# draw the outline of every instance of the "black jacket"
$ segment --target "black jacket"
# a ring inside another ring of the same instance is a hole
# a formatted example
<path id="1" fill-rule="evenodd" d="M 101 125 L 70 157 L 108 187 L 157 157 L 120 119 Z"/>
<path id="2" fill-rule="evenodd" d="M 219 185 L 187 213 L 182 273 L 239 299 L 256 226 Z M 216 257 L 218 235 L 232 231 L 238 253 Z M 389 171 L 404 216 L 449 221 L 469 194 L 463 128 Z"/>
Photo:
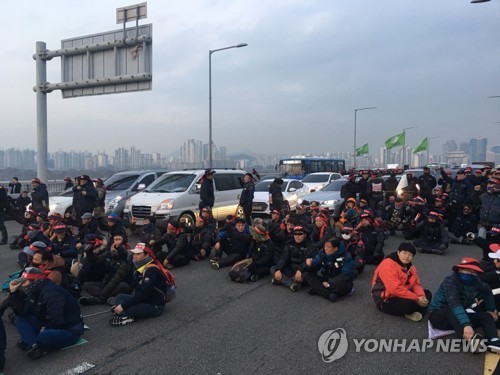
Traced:
<path id="1" fill-rule="evenodd" d="M 37 212 L 49 212 L 49 197 L 47 189 L 45 184 L 40 184 L 39 186 L 33 189 L 31 194 L 32 202 L 32 209 Z"/>
<path id="2" fill-rule="evenodd" d="M 161 270 L 153 265 L 149 265 L 144 268 L 143 272 L 135 271 L 133 278 L 133 289 L 132 298 L 127 300 L 126 302 L 122 304 L 122 308 L 125 310 L 134 305 L 140 304 L 142 303 L 154 305 L 164 305 L 166 301 L 167 285 L 165 279 Z"/>
<path id="3" fill-rule="evenodd" d="M 250 182 L 245 183 L 240 198 L 239 204 L 242 206 L 251 206 L 253 202 L 254 196 L 255 187 L 254 183 L 250 181 Z"/>
<path id="4" fill-rule="evenodd" d="M 306 268 L 305 260 L 309 258 L 314 258 L 318 253 L 317 249 L 309 238 L 299 244 L 295 242 L 295 241 L 286 245 L 282 256 L 276 267 L 277 270 L 281 270 L 286 268 L 295 273 L 297 270 L 304 271 Z"/>
<path id="5" fill-rule="evenodd" d="M 18 291 L 9 294 L 9 301 L 14 311 L 17 316 L 35 316 L 46 329 L 70 329 L 77 333 L 83 333 L 83 320 L 80 308 L 79 303 L 69 291 L 47 279 L 40 281 L 33 295 L 29 299 Z"/>
<path id="6" fill-rule="evenodd" d="M 201 206 L 203 207 L 210 206 L 208 207 L 213 207 L 215 199 L 214 188 L 214 183 L 213 179 L 210 179 L 205 176 L 203 179 L 201 186 L 200 193 Z"/>
<path id="7" fill-rule="evenodd" d="M 96 206 L 97 200 L 97 192 L 92 182 L 90 180 L 86 184 L 73 187 L 75 210 L 80 215 L 89 211 L 91 214 Z M 82 193 L 85 192 L 85 194 Z"/>

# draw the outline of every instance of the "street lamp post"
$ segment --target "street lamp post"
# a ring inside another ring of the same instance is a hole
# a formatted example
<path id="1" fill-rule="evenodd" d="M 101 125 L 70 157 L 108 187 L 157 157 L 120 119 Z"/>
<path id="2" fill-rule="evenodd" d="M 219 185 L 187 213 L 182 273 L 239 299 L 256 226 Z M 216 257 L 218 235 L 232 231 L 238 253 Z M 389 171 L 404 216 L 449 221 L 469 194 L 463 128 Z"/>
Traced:
<path id="1" fill-rule="evenodd" d="M 404 138 L 404 143 L 402 147 L 403 155 L 402 161 L 403 167 L 404 169 L 406 157 L 406 130 L 412 129 L 414 128 L 418 128 L 415 126 L 413 127 L 403 128 Z"/>
<path id="2" fill-rule="evenodd" d="M 354 146 L 353 150 L 354 162 L 354 169 L 356 169 L 356 140 L 357 122 L 357 111 L 370 110 L 378 108 L 376 107 L 367 107 L 363 108 L 359 108 L 354 110 L 355 114 L 354 123 Z"/>
<path id="3" fill-rule="evenodd" d="M 433 137 L 427 137 L 428 142 L 427 147 L 427 165 L 431 163 L 429 163 L 430 159 L 430 155 L 429 157 L 430 149 L 430 140 L 432 139 L 439 138 L 439 136 L 435 136 Z"/>
<path id="4" fill-rule="evenodd" d="M 248 45 L 247 43 L 240 43 L 240 44 L 212 50 L 209 50 L 209 168 L 213 167 L 213 150 L 212 127 L 212 94 L 211 73 L 211 57 L 213 53 L 224 50 L 235 48 L 239 48 L 244 47 Z"/>

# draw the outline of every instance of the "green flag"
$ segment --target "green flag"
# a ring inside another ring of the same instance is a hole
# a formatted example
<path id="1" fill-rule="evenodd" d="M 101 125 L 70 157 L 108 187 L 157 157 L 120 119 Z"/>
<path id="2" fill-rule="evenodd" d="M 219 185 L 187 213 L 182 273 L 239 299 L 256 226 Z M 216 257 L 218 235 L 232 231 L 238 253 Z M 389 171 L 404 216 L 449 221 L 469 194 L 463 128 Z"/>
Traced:
<path id="1" fill-rule="evenodd" d="M 400 146 L 404 146 L 405 144 L 405 133 L 403 132 L 401 133 L 396 135 L 386 140 L 385 145 L 386 149 L 391 149 L 394 147 Z"/>
<path id="2" fill-rule="evenodd" d="M 413 153 L 417 153 L 421 151 L 427 150 L 428 148 L 428 137 L 425 137 L 416 147 L 413 152 Z"/>
<path id="3" fill-rule="evenodd" d="M 356 148 L 356 156 L 364 155 L 365 154 L 369 154 L 369 150 L 368 143 L 358 148 Z"/>

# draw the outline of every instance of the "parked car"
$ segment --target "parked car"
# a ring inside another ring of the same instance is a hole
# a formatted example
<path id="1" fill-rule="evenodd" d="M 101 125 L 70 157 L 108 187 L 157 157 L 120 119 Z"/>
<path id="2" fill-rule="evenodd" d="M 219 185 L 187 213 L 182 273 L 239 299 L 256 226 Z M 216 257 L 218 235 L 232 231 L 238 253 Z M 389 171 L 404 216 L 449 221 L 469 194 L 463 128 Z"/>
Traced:
<path id="1" fill-rule="evenodd" d="M 269 191 L 269 187 L 274 179 L 266 179 L 256 183 L 253 203 L 252 216 L 257 217 L 266 217 L 270 216 Z M 296 209 L 298 199 L 306 194 L 307 190 L 304 184 L 299 180 L 283 178 L 283 183 L 281 187 L 284 199 L 283 208 L 288 211 Z"/>
<path id="2" fill-rule="evenodd" d="M 107 178 L 104 182 L 106 189 L 105 210 L 106 214 L 114 213 L 122 215 L 126 200 L 143 190 L 159 177 L 168 171 L 162 170 L 143 170 L 141 171 L 132 171 L 118 172 Z"/>
<path id="3" fill-rule="evenodd" d="M 124 214 L 130 218 L 134 217 L 138 219 L 136 225 L 139 226 L 143 225 L 143 218 L 155 214 L 157 226 L 164 229 L 168 220 L 173 219 L 183 222 L 189 226 L 194 226 L 195 220 L 198 214 L 200 198 L 201 179 L 204 174 L 204 170 L 183 170 L 165 173 L 144 190 L 128 199 L 125 204 Z M 214 169 L 215 173 L 214 178 L 215 203 L 212 209 L 213 216 L 218 220 L 224 220 L 229 215 L 235 215 L 242 216 L 242 211 L 238 212 L 238 206 L 243 184 L 243 178 L 246 172 L 242 170 L 230 169 Z"/>
<path id="4" fill-rule="evenodd" d="M 73 192 L 71 187 L 58 194 L 53 196 L 50 196 L 49 201 L 49 211 L 58 213 L 63 216 L 67 213 L 72 213 L 73 207 Z M 31 208 L 31 204 L 27 207 Z"/>
<path id="5" fill-rule="evenodd" d="M 341 179 L 342 175 L 338 173 L 328 172 L 314 172 L 316 173 L 311 173 L 306 176 L 302 179 L 302 183 L 306 186 L 309 192 L 319 191 L 320 190 L 334 180 Z"/>
<path id="6" fill-rule="evenodd" d="M 340 197 L 341 188 L 349 181 L 346 179 L 338 179 L 325 186 L 322 190 L 307 194 L 298 200 L 298 204 L 302 204 L 307 201 L 308 202 L 318 202 L 320 206 L 329 208 L 330 213 L 331 211 L 335 217 L 340 215 L 340 208 L 343 202 L 343 198 Z"/>

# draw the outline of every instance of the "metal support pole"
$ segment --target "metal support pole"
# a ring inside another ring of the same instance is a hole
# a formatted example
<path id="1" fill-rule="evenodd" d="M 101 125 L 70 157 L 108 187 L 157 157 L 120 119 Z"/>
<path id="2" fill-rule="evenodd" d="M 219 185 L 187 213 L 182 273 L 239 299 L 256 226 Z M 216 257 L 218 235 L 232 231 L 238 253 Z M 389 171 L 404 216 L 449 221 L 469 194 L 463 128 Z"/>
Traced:
<path id="1" fill-rule="evenodd" d="M 46 42 L 37 41 L 36 44 L 36 98 L 37 120 L 37 177 L 46 183 L 48 178 L 47 157 L 48 152 L 47 148 L 47 94 L 42 90 L 47 81 L 46 62 L 43 58 L 43 55 L 46 50 Z"/>
<path id="2" fill-rule="evenodd" d="M 212 95 L 211 74 L 211 59 L 212 51 L 209 51 L 209 166 L 210 170 L 213 167 L 212 162 L 213 164 L 212 147 Z"/>
<path id="3" fill-rule="evenodd" d="M 354 170 L 355 170 L 357 165 L 356 164 L 357 157 L 356 154 L 356 138 L 357 120 L 357 109 L 355 109 L 354 130 L 354 147 L 353 151 L 354 159 Z"/>

